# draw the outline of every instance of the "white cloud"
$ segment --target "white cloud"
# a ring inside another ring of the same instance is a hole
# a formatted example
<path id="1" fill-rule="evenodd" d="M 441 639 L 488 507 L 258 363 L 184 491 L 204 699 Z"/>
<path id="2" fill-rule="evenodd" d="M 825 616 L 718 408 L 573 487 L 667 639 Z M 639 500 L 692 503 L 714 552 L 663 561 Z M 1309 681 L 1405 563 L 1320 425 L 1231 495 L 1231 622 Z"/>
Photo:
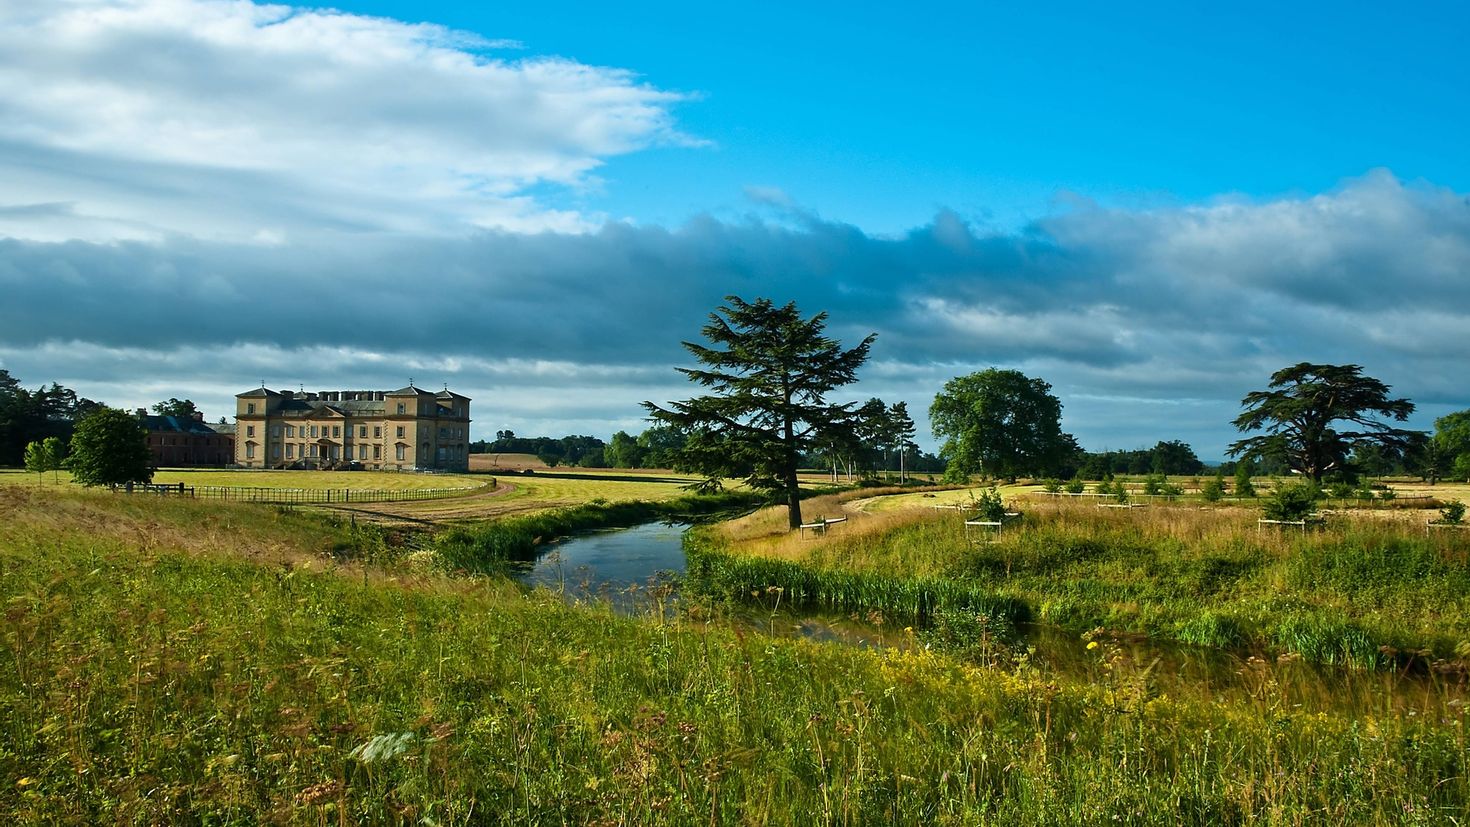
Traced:
<path id="1" fill-rule="evenodd" d="M 585 186 L 604 159 L 659 143 L 683 142 L 669 111 L 683 97 L 645 85 L 627 70 L 586 65 L 565 59 L 505 54 L 514 44 L 488 41 L 433 25 L 230 0 L 50 0 L 0 4 L 0 178 L 6 181 L 3 207 L 68 203 L 67 215 L 0 213 L 0 234 L 32 238 L 161 238 L 176 232 L 223 239 L 282 238 L 319 228 L 441 233 L 473 226 L 581 232 L 598 218 L 545 208 L 528 193 L 537 185 Z"/>

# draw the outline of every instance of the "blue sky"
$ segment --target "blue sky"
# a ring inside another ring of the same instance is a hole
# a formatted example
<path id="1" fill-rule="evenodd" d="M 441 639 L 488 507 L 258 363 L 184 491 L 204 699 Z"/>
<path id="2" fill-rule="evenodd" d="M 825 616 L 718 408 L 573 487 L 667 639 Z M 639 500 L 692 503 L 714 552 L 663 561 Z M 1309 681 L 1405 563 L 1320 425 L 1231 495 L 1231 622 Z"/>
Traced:
<path id="1" fill-rule="evenodd" d="M 1065 425 L 1088 448 L 1131 448 L 1183 438 L 1209 459 L 1222 457 L 1242 395 L 1297 360 L 1357 364 L 1422 405 L 1415 425 L 1470 405 L 1470 219 L 1464 9 L 1446 2 L 1393 10 L 1377 4 L 993 4 L 510 4 L 342 2 L 333 10 L 210 0 L 14 0 L 0 8 L 0 307 L 0 365 L 31 385 L 57 381 L 124 408 L 187 395 L 219 415 L 248 386 L 354 388 L 446 383 L 475 398 L 475 433 L 593 433 L 643 428 L 638 401 L 688 395 L 672 368 L 723 295 L 766 296 L 832 312 L 832 330 L 844 338 L 880 335 L 855 396 L 905 400 L 921 413 L 948 377 L 997 365 L 1047 379 L 1065 406 Z"/>
<path id="2" fill-rule="evenodd" d="M 804 207 L 877 233 L 899 232 L 923 224 L 941 207 L 1009 228 L 1049 213 L 1067 194 L 1123 206 L 1198 201 L 1233 192 L 1259 196 L 1322 191 L 1377 166 L 1460 190 L 1470 189 L 1470 161 L 1463 149 L 1467 71 L 1462 54 L 1470 14 L 1462 4 L 1303 3 L 925 4 L 901 12 L 889 3 L 610 4 L 606 3 L 512 4 L 355 2 L 337 4 L 342 10 L 433 22 L 523 43 L 527 53 L 564 55 L 586 63 L 629 68 L 654 86 L 700 96 L 675 110 L 682 129 L 713 144 L 702 148 L 659 148 L 608 161 L 606 189 L 584 201 L 616 216 L 672 224 L 709 210 L 744 210 L 744 186 L 777 186 Z"/>

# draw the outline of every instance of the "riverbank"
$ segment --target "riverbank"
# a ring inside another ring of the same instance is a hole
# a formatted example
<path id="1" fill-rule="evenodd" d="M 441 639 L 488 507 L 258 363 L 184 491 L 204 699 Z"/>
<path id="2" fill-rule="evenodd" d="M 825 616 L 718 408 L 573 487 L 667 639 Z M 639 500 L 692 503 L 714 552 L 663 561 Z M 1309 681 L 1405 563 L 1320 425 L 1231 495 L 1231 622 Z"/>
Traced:
<path id="1" fill-rule="evenodd" d="M 1298 709 L 1271 693 L 1226 702 L 1203 693 L 1164 695 L 1149 683 L 1146 665 L 1099 667 L 1100 680 L 1061 681 L 1024 667 L 981 668 L 936 652 L 869 651 L 783 640 L 686 619 L 621 617 L 524 591 L 496 578 L 455 578 L 339 563 L 351 528 L 258 507 L 0 491 L 0 599 L 6 618 L 0 641 L 0 817 L 15 823 L 277 823 L 1004 824 L 1126 822 L 1140 824 L 1320 823 L 1437 824 L 1470 817 L 1464 707 L 1443 716 L 1344 715 Z"/>
<path id="2" fill-rule="evenodd" d="M 719 573 L 718 589 L 735 596 L 772 588 L 783 589 L 787 600 L 806 600 L 841 611 L 878 611 L 927 623 L 937 609 L 978 610 L 996 621 L 1036 620 L 1080 632 L 1098 629 L 1223 648 L 1255 648 L 1272 655 L 1290 653 L 1316 662 L 1401 668 L 1416 660 L 1420 668 L 1463 669 L 1470 656 L 1470 539 L 1461 532 L 1425 533 L 1423 526 L 1397 521 L 1340 519 L 1321 531 L 1303 533 L 1259 528 L 1255 510 L 1159 506 L 1124 510 L 1026 499 L 1024 520 L 997 533 L 968 531 L 958 512 L 893 511 L 819 538 L 775 539 L 737 524 L 703 534 L 695 545 L 705 570 Z"/>

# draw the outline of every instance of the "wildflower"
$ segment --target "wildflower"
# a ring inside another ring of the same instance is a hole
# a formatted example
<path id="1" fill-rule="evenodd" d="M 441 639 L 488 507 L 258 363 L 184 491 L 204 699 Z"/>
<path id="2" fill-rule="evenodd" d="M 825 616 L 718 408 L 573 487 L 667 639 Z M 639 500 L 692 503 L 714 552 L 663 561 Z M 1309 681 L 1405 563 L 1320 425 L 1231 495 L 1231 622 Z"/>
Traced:
<path id="1" fill-rule="evenodd" d="M 1086 648 L 1089 650 L 1097 649 L 1099 645 L 1097 641 L 1092 641 L 1088 643 Z"/>

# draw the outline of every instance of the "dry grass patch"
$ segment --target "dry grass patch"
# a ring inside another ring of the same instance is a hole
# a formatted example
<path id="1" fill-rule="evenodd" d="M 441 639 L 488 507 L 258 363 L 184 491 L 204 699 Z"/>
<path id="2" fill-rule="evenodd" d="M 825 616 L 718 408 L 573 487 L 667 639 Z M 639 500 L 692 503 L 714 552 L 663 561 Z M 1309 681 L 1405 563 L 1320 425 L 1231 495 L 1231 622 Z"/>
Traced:
<path id="1" fill-rule="evenodd" d="M 264 563 L 302 563 L 329 558 L 342 536 L 334 527 L 309 518 L 261 506 L 114 494 L 104 491 L 54 488 L 36 491 L 20 487 L 0 488 L 0 549 L 10 549 L 11 553 L 40 552 L 61 537 L 85 536 L 101 552 L 120 547 L 151 553 L 183 552 L 191 555 L 220 557 Z"/>

